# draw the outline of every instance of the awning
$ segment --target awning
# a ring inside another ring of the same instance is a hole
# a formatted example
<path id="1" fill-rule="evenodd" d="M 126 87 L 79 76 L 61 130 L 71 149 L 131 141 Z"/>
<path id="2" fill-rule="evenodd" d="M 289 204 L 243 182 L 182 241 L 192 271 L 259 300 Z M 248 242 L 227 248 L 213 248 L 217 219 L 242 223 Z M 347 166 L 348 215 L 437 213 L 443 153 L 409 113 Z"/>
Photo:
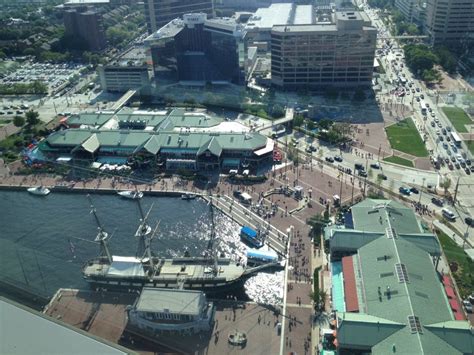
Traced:
<path id="1" fill-rule="evenodd" d="M 272 139 L 268 138 L 267 139 L 266 146 L 254 152 L 255 155 L 260 156 L 264 155 L 273 151 L 274 147 L 274 142 Z"/>
<path id="2" fill-rule="evenodd" d="M 449 275 L 444 275 L 442 279 L 442 283 L 445 285 L 453 286 L 452 283 L 451 279 L 450 279 Z"/>
<path id="3" fill-rule="evenodd" d="M 460 308 L 459 305 L 458 301 L 455 299 L 450 299 L 449 302 L 452 310 L 456 312 L 458 312 Z"/>
<path id="4" fill-rule="evenodd" d="M 455 298 L 455 294 L 453 288 L 449 286 L 446 286 L 445 289 L 446 293 L 449 298 L 453 299 Z"/>
<path id="5" fill-rule="evenodd" d="M 455 311 L 454 313 L 453 311 L 456 320 L 466 320 L 465 316 L 464 315 L 461 311 Z"/>
<path id="6" fill-rule="evenodd" d="M 346 311 L 351 312 L 359 312 L 359 306 L 357 294 L 357 289 L 355 277 L 355 273 L 353 264 L 353 260 L 352 256 L 347 256 L 342 258 L 342 265 L 344 281 L 344 294 L 346 306 Z"/>

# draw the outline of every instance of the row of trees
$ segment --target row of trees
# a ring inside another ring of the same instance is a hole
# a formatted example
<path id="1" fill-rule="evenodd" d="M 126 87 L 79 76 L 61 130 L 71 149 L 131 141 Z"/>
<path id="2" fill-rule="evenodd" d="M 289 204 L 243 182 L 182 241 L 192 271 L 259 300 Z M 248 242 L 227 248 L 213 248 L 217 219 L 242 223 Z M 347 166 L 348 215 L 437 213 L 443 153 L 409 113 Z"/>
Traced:
<path id="1" fill-rule="evenodd" d="M 39 113 L 31 110 L 26 112 L 25 117 L 21 116 L 18 115 L 14 117 L 13 122 L 16 127 L 21 127 L 25 125 L 25 123 L 27 123 L 29 127 L 30 127 L 34 126 L 39 123 Z"/>
<path id="2" fill-rule="evenodd" d="M 452 73 L 456 72 L 457 63 L 456 59 L 446 47 L 436 47 L 432 49 L 425 45 L 419 44 L 415 45 L 411 44 L 404 47 L 405 51 L 406 62 L 408 66 L 413 72 L 418 74 L 425 81 L 430 82 L 439 81 L 441 77 L 438 71 L 433 67 L 436 65 L 442 66 L 447 72 Z"/>
<path id="3" fill-rule="evenodd" d="M 7 84 L 0 84 L 0 95 L 11 95 L 34 94 L 48 94 L 48 87 L 44 82 L 40 81 L 34 81 L 33 83 L 27 84 L 23 83 Z"/>

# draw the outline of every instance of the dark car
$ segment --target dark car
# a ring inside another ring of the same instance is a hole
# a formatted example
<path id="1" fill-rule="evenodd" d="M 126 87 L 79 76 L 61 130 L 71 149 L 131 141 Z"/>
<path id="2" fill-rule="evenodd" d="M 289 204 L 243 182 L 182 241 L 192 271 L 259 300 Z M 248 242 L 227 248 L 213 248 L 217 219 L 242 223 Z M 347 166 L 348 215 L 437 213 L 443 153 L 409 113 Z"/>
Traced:
<path id="1" fill-rule="evenodd" d="M 381 173 L 379 175 L 378 173 L 378 178 L 382 179 L 383 180 L 387 180 L 387 176 Z"/>
<path id="2" fill-rule="evenodd" d="M 442 207 L 444 204 L 444 203 L 441 199 L 437 198 L 434 198 L 434 196 L 431 200 L 432 203 L 438 206 Z"/>
<path id="3" fill-rule="evenodd" d="M 336 156 L 335 155 L 334 160 L 338 162 L 342 162 L 343 160 L 344 159 L 340 156 Z"/>
<path id="4" fill-rule="evenodd" d="M 471 173 L 470 169 L 466 167 L 464 170 L 467 175 L 470 175 Z"/>
<path id="5" fill-rule="evenodd" d="M 330 157 L 326 157 L 325 159 L 327 162 L 334 163 L 334 158 Z"/>
<path id="6" fill-rule="evenodd" d="M 367 177 L 368 175 L 366 171 L 364 170 L 358 170 L 358 175 L 362 177 Z"/>
<path id="7" fill-rule="evenodd" d="M 355 170 L 365 170 L 364 166 L 360 163 L 355 163 Z"/>
<path id="8" fill-rule="evenodd" d="M 399 190 L 400 193 L 404 195 L 410 195 L 411 192 L 410 189 L 409 189 L 405 187 L 400 187 Z"/>
<path id="9" fill-rule="evenodd" d="M 375 169 L 380 169 L 380 164 L 377 162 L 370 164 L 371 167 Z"/>
<path id="10" fill-rule="evenodd" d="M 456 162 L 454 165 L 455 165 L 456 169 L 460 169 L 461 168 L 460 164 Z"/>
<path id="11" fill-rule="evenodd" d="M 410 190 L 412 193 L 417 194 L 419 193 L 419 190 L 415 187 L 411 187 Z"/>
<path id="12" fill-rule="evenodd" d="M 472 217 L 466 217 L 465 220 L 465 222 L 468 226 L 473 227 L 474 227 L 474 221 Z"/>
<path id="13" fill-rule="evenodd" d="M 464 162 L 466 162 L 466 165 L 471 166 L 471 162 L 472 163 L 470 159 L 468 159 Z"/>

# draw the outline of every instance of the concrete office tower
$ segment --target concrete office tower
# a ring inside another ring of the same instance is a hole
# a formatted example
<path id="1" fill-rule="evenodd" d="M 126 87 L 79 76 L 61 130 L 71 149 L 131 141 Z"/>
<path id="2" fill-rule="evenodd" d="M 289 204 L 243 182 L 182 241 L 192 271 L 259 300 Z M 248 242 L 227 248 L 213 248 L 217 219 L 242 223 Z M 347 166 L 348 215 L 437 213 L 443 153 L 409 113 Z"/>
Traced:
<path id="1" fill-rule="evenodd" d="M 405 18 L 408 21 L 413 22 L 413 18 L 415 7 L 418 1 L 419 0 L 395 0 L 395 6 L 401 13 Z"/>
<path id="2" fill-rule="evenodd" d="M 104 32 L 102 15 L 99 13 L 86 7 L 77 7 L 79 8 L 69 9 L 64 11 L 63 16 L 66 36 L 67 35 L 80 38 L 85 41 L 89 50 L 96 51 L 103 49 L 106 45 L 105 32 Z"/>
<path id="3" fill-rule="evenodd" d="M 372 80 L 377 30 L 371 24 L 366 14 L 362 12 L 336 12 L 333 17 L 326 17 L 315 18 L 309 5 L 296 12 L 291 25 L 273 26 L 271 33 L 271 62 L 272 84 L 276 86 L 290 89 L 305 88 L 321 88 L 329 86 L 350 87 L 369 86 Z"/>
<path id="4" fill-rule="evenodd" d="M 150 89 L 150 83 L 151 75 L 146 64 L 139 60 L 135 61 L 122 60 L 105 66 L 99 65 L 98 70 L 101 86 L 104 91 L 115 92 L 125 92 L 131 89 L 137 90 L 140 94 L 145 95 L 149 93 Z"/>
<path id="5" fill-rule="evenodd" d="M 151 33 L 155 32 L 172 20 L 181 17 L 187 13 L 204 13 L 210 16 L 213 14 L 213 0 L 144 0 L 145 14 L 148 32 Z"/>
<path id="6" fill-rule="evenodd" d="M 433 45 L 437 45 L 441 44 L 451 46 L 467 46 L 473 43 L 474 37 L 474 0 L 427 0 L 426 30 Z"/>

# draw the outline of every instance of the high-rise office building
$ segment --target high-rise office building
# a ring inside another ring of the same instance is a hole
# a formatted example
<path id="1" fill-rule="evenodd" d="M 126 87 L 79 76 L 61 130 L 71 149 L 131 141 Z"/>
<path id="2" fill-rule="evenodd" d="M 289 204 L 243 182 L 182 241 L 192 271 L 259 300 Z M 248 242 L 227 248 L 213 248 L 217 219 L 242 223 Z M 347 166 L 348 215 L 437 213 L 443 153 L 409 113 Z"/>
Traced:
<path id="1" fill-rule="evenodd" d="M 106 44 L 105 32 L 103 26 L 103 22 L 102 15 L 99 13 L 86 7 L 76 7 L 78 8 L 64 10 L 63 17 L 66 35 L 80 38 L 85 42 L 89 50 L 96 51 L 103 49 Z"/>
<path id="2" fill-rule="evenodd" d="M 273 26 L 271 33 L 271 63 L 272 85 L 292 89 L 313 87 L 318 88 L 328 86 L 353 87 L 370 85 L 372 80 L 377 31 L 371 24 L 366 14 L 362 12 L 336 12 L 329 21 L 327 17 L 315 18 L 310 5 L 306 5 L 301 11 L 296 10 L 293 24 Z"/>
<path id="3" fill-rule="evenodd" d="M 426 13 L 426 30 L 433 45 L 437 45 L 441 44 L 449 46 L 455 46 L 462 45 L 466 46 L 473 43 L 474 39 L 474 0 L 427 0 L 426 4 L 427 8 Z"/>
<path id="4" fill-rule="evenodd" d="M 395 6 L 405 18 L 407 20 L 411 22 L 413 22 L 413 17 L 416 4 L 417 4 L 418 0 L 395 0 L 394 4 Z"/>
<path id="5" fill-rule="evenodd" d="M 243 26 L 237 23 L 234 18 L 219 18 L 207 19 L 204 13 L 183 15 L 183 19 L 174 19 L 144 41 L 150 46 L 155 76 L 156 81 L 168 79 L 184 82 L 199 82 L 203 83 L 214 82 L 226 82 L 241 83 L 244 78 L 244 60 Z"/>
<path id="6" fill-rule="evenodd" d="M 173 19 L 181 17 L 185 14 L 190 13 L 204 13 L 208 15 L 213 15 L 213 0 L 144 0 L 145 15 L 146 19 L 148 32 L 151 33 L 155 32 Z"/>

